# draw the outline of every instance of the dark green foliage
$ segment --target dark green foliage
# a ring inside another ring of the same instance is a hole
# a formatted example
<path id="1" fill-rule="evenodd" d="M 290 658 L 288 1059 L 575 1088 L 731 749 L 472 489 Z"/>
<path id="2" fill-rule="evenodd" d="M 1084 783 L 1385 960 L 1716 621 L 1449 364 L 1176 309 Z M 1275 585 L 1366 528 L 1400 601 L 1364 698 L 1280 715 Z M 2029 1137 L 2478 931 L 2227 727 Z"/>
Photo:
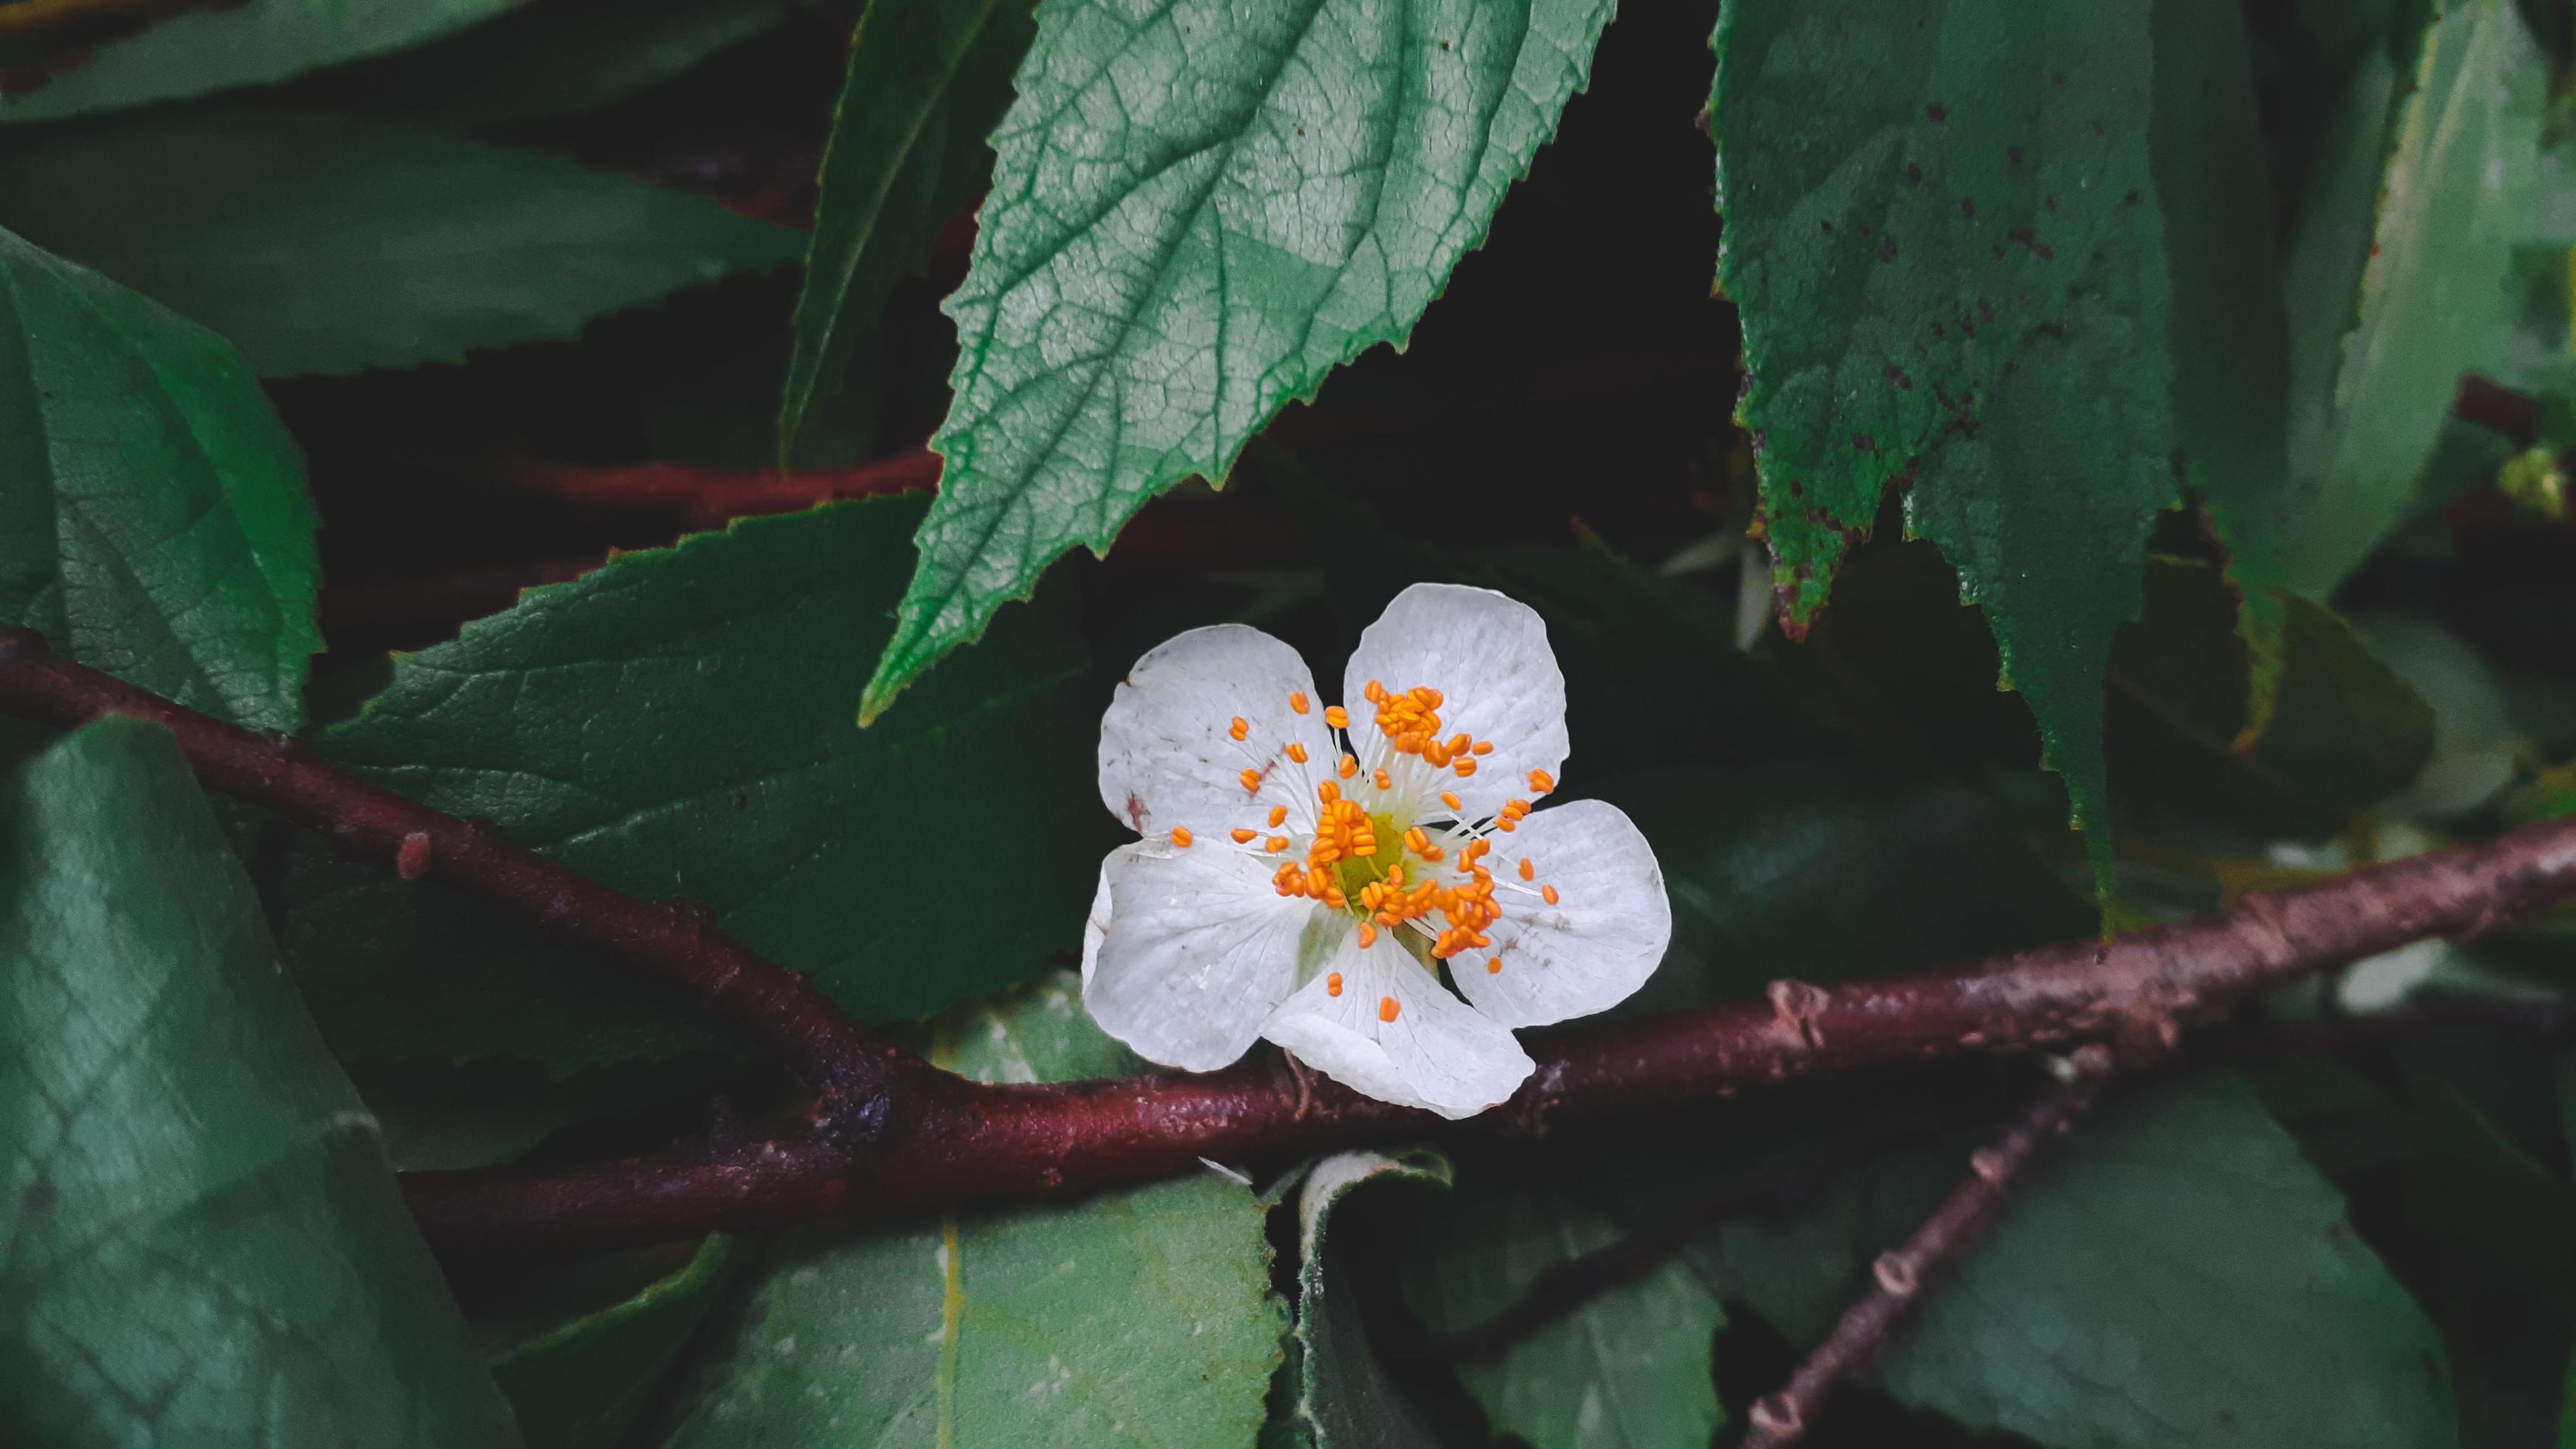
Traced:
<path id="1" fill-rule="evenodd" d="M 464 359 L 469 350 L 574 337 L 590 318 L 738 271 L 780 267 L 796 255 L 792 232 L 730 214 L 711 201 L 584 169 L 560 157 L 480 144 L 446 135 L 334 117 L 222 110 L 174 126 L 159 117 L 62 133 L 0 154 L 0 220 L 54 251 L 96 269 L 226 336 L 262 374 L 334 373 Z M 113 189 L 94 184 L 102 173 L 121 178 Z"/>
<path id="2" fill-rule="evenodd" d="M 874 1020 L 915 1018 L 1034 974 L 1050 950 L 1074 947 L 1109 827 L 1089 778 L 1081 653 L 1063 609 L 1032 610 L 921 703 L 864 732 L 850 719 L 847 694 L 883 638 L 917 504 L 883 500 L 742 523 L 663 552 L 624 556 L 583 581 L 540 591 L 450 643 L 398 661 L 391 686 L 317 741 L 320 751 L 417 800 L 452 813 L 492 818 L 517 839 L 601 880 L 657 898 L 685 895 L 707 905 L 720 925 Z M 701 1023 L 496 909 L 310 853 L 291 872 L 285 946 L 326 1030 L 343 1053 L 377 1058 L 519 1053 L 569 1067 L 705 1044 Z M 912 837 L 940 822 L 996 821 L 973 872 Z M 986 873 L 1013 882 L 1014 910 L 982 905 Z"/>
<path id="3" fill-rule="evenodd" d="M 140 723 L 106 722 L 67 738 L 0 786 L 0 1138 L 0 1201 L 7 1202 L 8 1252 L 0 1258 L 0 1425 L 58 1449 L 137 1444 L 481 1449 L 516 1441 L 493 1381 L 467 1354 L 462 1325 L 397 1195 L 379 1134 L 280 973 L 257 899 L 166 734 Z"/>
<path id="4" fill-rule="evenodd" d="M 300 723 L 308 659 L 321 645 L 313 614 L 319 572 L 301 457 L 237 353 L 221 339 L 111 282 L 0 230 L 0 622 L 39 630 L 61 653 L 190 706 L 257 729 L 288 730 Z"/>
<path id="5" fill-rule="evenodd" d="M 1715 11 L 1576 0 L 401 0 L 249 0 L 147 17 L 123 0 L 0 4 L 0 626 L 435 809 L 484 820 L 582 874 L 727 931 L 949 1072 L 999 1085 L 1151 1071 L 1083 1008 L 1084 910 L 1123 831 L 1098 799 L 1101 717 L 1132 660 L 1189 628 L 1248 622 L 1297 648 L 1331 704 L 1360 631 L 1417 581 L 1493 588 L 1535 609 L 1567 683 L 1565 799 L 1618 805 L 1651 843 L 1674 929 L 1656 974 L 1579 1033 L 1726 1002 L 1769 1018 L 1795 991 L 2088 939 L 2576 812 L 2576 460 L 2576 23 L 2560 0 L 2128 0 L 2035 7 L 1934 0 L 1729 0 Z M 767 1048 L 544 921 L 194 786 L 168 738 L 132 721 L 61 731 L 0 716 L 0 1442 L 58 1445 L 924 1449 L 1698 1449 L 1726 1443 L 2043 1078 L 2028 1055 L 1889 1062 L 1710 1097 L 1353 1139 L 1295 1132 L 1184 1174 L 1065 1197 L 876 1208 L 864 1158 L 836 1220 L 772 1222 L 750 1162 L 814 1127 L 818 1102 Z M 2189 1017 L 2015 1186 L 1994 1229 L 1812 1426 L 1805 1445 L 2457 1449 L 2576 1441 L 2571 905 Z M 393 1174 L 604 1172 L 637 1189 L 661 1162 L 752 1194 L 657 1241 L 418 1235 Z M 897 1162 L 933 1144 L 901 1095 L 882 1121 Z M 1310 1072 L 1260 1044 L 1244 1072 L 1310 1091 Z M 0 700 L 32 676 L 0 640 Z"/>

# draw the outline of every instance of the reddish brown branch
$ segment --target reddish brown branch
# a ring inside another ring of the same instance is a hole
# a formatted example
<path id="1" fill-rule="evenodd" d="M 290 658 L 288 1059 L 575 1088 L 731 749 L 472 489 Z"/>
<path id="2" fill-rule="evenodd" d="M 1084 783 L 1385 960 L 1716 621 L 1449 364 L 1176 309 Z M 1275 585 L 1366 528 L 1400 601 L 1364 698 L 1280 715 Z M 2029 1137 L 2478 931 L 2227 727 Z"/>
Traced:
<path id="1" fill-rule="evenodd" d="M 712 929 L 692 904 L 655 905 L 612 891 L 502 840 L 494 828 L 430 812 L 345 774 L 292 744 L 239 730 L 49 654 L 32 633 L 0 632 L 0 709 L 69 727 L 109 713 L 139 716 L 170 728 L 202 781 L 327 833 L 346 850 L 390 861 L 406 876 L 435 873 L 624 955 L 766 1037 L 835 1097 L 843 1131 L 755 1144 L 695 1162 L 624 1162 L 542 1179 L 428 1174 L 407 1183 L 423 1222 L 437 1232 L 649 1239 L 806 1219 L 863 1207 L 875 1213 L 1067 1193 L 1198 1169 L 1199 1159 L 1248 1160 L 1422 1134 L 1434 1119 L 1293 1075 L 1268 1056 L 1222 1072 L 1047 1085 L 976 1085 L 934 1071 L 858 1028 L 818 991 Z M 2489 841 L 2358 870 L 2293 894 L 2251 894 L 2232 910 L 2099 941 L 2062 943 L 1961 968 L 1823 987 L 1776 981 L 1764 1000 L 1532 1036 L 1536 1071 L 1513 1100 L 1484 1120 L 1488 1129 L 1538 1135 L 1563 1115 L 1708 1094 L 1870 1063 L 1977 1052 L 2020 1052 L 2086 1038 L 2169 1045 L 2183 1021 L 2219 1012 L 2246 994 L 2427 937 L 2477 935 L 2576 891 L 2576 819 L 2529 826 Z"/>
<path id="2" fill-rule="evenodd" d="M 1782 1449 L 1800 1440 L 1836 1385 L 1874 1363 L 1901 1320 L 1933 1277 L 1953 1266 L 1987 1233 L 2024 1168 L 2091 1105 L 2112 1067 L 2110 1050 L 2091 1043 L 2070 1056 L 2063 1076 L 1993 1144 L 1971 1154 L 1969 1173 L 1902 1246 L 1880 1256 L 1872 1265 L 1870 1283 L 1825 1338 L 1797 1368 L 1784 1388 L 1755 1402 L 1750 1411 L 1744 1449 Z"/>
<path id="3" fill-rule="evenodd" d="M 2251 992 L 2431 936 L 2473 936 L 2576 890 L 2576 821 L 2554 821 L 2474 845 L 2362 869 L 2295 895 L 2253 895 L 2229 912 L 2142 930 L 2109 943 L 2067 942 L 1959 969 L 1821 987 L 1776 982 L 1765 1001 L 1727 1003 L 1661 1018 L 1532 1035 L 1537 1070 L 1514 1100 L 1483 1121 L 1490 1130 L 1542 1134 L 1559 1116 L 1707 1094 L 1876 1062 L 1977 1052 L 2019 1052 L 2085 1038 L 2112 1038 L 2154 1049 L 2172 1040 L 2182 1020 L 2214 1013 Z M 1437 1122 L 1317 1080 L 1307 1089 L 1272 1056 L 1216 1073 L 1045 1085 L 980 1085 L 930 1076 L 877 1153 L 864 1163 L 826 1143 L 782 1139 L 700 1163 L 628 1162 L 539 1179 L 429 1174 L 405 1182 L 425 1226 L 448 1235 L 554 1234 L 639 1240 L 776 1224 L 860 1209 L 882 1214 L 977 1201 L 1048 1196 L 1199 1169 L 1199 1160 L 1270 1158 L 1423 1134 Z"/>
<path id="4" fill-rule="evenodd" d="M 510 482 L 588 506 L 682 510 L 692 528 L 715 528 L 731 518 L 796 511 L 830 501 L 930 490 L 936 486 L 941 468 L 939 457 L 925 448 L 849 468 L 793 472 L 713 469 L 668 462 L 605 467 L 524 460 L 509 467 L 505 475 Z"/>
<path id="5" fill-rule="evenodd" d="M 890 1101 L 889 1081 L 914 1060 L 880 1041 L 801 976 L 773 965 L 713 926 L 706 908 L 684 898 L 658 905 L 609 889 L 507 840 L 495 826 L 431 811 L 358 779 L 313 755 L 291 738 L 265 736 L 229 725 L 52 654 L 32 630 L 0 630 L 0 710 L 68 728 L 110 715 L 143 718 L 170 730 L 203 785 L 255 802 L 327 835 L 343 853 L 386 861 L 406 880 L 430 875 L 522 910 L 563 933 L 597 945 L 689 991 L 714 1011 L 767 1039 L 825 1095 L 830 1135 L 843 1143 L 866 1141 L 883 1128 Z"/>
<path id="6" fill-rule="evenodd" d="M 2455 395 L 2453 412 L 2457 418 L 2497 433 L 2522 447 L 2530 447 L 2537 441 L 2539 429 L 2539 407 L 2532 398 L 2500 386 L 2477 374 L 2463 375 Z"/>

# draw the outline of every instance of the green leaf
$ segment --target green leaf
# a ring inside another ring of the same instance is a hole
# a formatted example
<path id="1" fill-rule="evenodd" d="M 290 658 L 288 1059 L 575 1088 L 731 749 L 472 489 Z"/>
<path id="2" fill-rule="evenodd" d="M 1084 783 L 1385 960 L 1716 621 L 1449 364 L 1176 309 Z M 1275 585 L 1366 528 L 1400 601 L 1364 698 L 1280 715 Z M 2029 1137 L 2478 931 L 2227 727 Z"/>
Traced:
<path id="1" fill-rule="evenodd" d="M 1736 416 L 1756 439 L 1766 519 L 1786 621 L 1798 629 L 1814 618 L 1849 542 L 1872 525 L 1887 487 L 1903 477 L 1906 527 L 1938 544 L 1995 633 L 2007 679 L 2028 701 L 2103 879 L 2109 866 L 2101 740 L 2105 667 L 2114 628 L 2137 613 L 2144 548 L 2154 515 L 2175 497 L 2167 263 L 2150 154 L 2155 47 L 2146 6 L 2058 6 L 2012 16 L 1925 0 L 1744 0 L 1721 11 L 1712 113 L 1724 238 L 1718 276 L 1741 311 L 1747 382 Z"/>
<path id="2" fill-rule="evenodd" d="M 2365 58 L 2329 140 L 2289 257 L 2286 281 L 2292 345 L 2289 497 L 2275 540 L 2281 586 L 2315 599 L 2327 597 L 2404 515 L 2449 414 L 2461 373 L 2506 359 L 2516 306 L 2509 279 L 2513 243 L 2525 229 L 2538 163 L 2546 63 L 2510 0 L 2462 0 L 2423 31 L 2412 83 L 2389 125 L 2396 73 L 2380 53 Z"/>
<path id="3" fill-rule="evenodd" d="M 2155 106 L 2150 152 L 2173 284 L 2167 339 L 2171 354 L 2176 460 L 2183 484 L 2200 498 L 2227 557 L 2250 674 L 2244 734 L 2259 734 L 2275 704 L 2288 612 L 2284 481 L 2289 465 L 2285 416 L 2289 383 L 2288 327 L 2275 255 L 2273 209 L 2241 7 L 2222 0 L 2161 0 L 2154 6 Z"/>
<path id="4" fill-rule="evenodd" d="M 1121 524 L 1152 496 L 1193 473 L 1221 480 L 1248 438 L 1290 400 L 1313 395 L 1331 368 L 1380 342 L 1401 343 L 1464 253 L 1480 242 L 1509 183 L 1525 171 L 1587 69 L 1609 0 L 1414 0 L 1391 6 L 1324 0 L 1269 6 L 1183 0 L 1139 13 L 1099 0 L 1065 0 L 1044 7 L 1013 106 L 996 135 L 993 197 L 984 208 L 968 280 L 948 304 L 962 340 L 950 413 L 934 442 L 947 464 L 895 634 L 867 688 L 861 716 L 871 719 L 938 657 L 977 635 L 1002 602 L 1027 596 L 1044 566 L 1078 543 L 1105 551 Z"/>
<path id="5" fill-rule="evenodd" d="M 1986 1240 L 1929 1297 L 1875 1372 L 1900 1401 L 1947 1414 L 1972 1428 L 2010 1431 L 2052 1446 L 2196 1445 L 2339 1449 L 2455 1443 L 2441 1346 L 2429 1322 L 2345 1222 L 2345 1204 L 2239 1078 L 2221 1076 L 2149 1089 L 2101 1109 L 2030 1175 Z M 1743 1300 L 1800 1343 L 1820 1339 L 1856 1290 L 1875 1255 L 1901 1241 L 1967 1170 L 1964 1147 L 1901 1152 L 1854 1176 L 1790 1220 L 1739 1219 L 1726 1225 L 1698 1258 L 1730 1301 Z"/>
<path id="6" fill-rule="evenodd" d="M 2354 626 L 2322 606 L 2292 595 L 2276 600 L 2271 718 L 2258 737 L 2249 738 L 2255 708 L 2245 647 L 2232 637 L 2238 604 L 2218 570 L 2206 565 L 2158 557 L 2148 568 L 2144 619 L 2121 635 L 2114 657 L 2114 753 L 2126 797 L 2140 810 L 2187 812 L 2270 834 L 2320 835 L 2341 827 L 2355 814 L 2405 789 L 2432 755 L 2437 732 L 2434 711 L 2400 674 L 2382 662 Z"/>
<path id="7" fill-rule="evenodd" d="M 1263 1207 L 1242 1184 L 1210 1173 L 1095 1196 L 1074 1204 L 955 1216 L 866 1236 L 804 1234 L 784 1245 L 757 1293 L 758 1308 L 705 1373 L 714 1381 L 668 1441 L 676 1446 L 1026 1446 L 1153 1446 L 1158 1449 L 1250 1444 L 1264 1421 L 1263 1402 L 1285 1324 L 1270 1285 Z M 979 1080 L 1052 1079 L 1134 1063 L 1082 1013 L 1076 978 L 1061 972 L 1004 1003 L 944 1027 L 934 1059 Z"/>
<path id="8" fill-rule="evenodd" d="M 1717 1296 L 1681 1261 L 1669 1260 L 1597 1294 L 1488 1359 L 1461 1362 L 1458 1373 L 1497 1431 L 1518 1436 L 1536 1449 L 1645 1449 L 1708 1444 L 1723 1420 L 1710 1361 L 1714 1337 L 1723 1317 Z M 1609 1218 L 1544 1187 L 1475 1195 L 1472 1209 L 1424 1214 L 1418 1240 L 1407 1256 L 1406 1294 L 1433 1332 L 1458 1332 L 1483 1322 L 1523 1299 L 1543 1273 L 1618 1242 L 1621 1234 Z"/>
<path id="9" fill-rule="evenodd" d="M 1387 1374 L 1371 1351 L 1355 1304 L 1350 1276 L 1331 1254 L 1329 1236 L 1336 1210 L 1353 1190 L 1373 1181 L 1451 1186 L 1452 1171 L 1446 1159 L 1433 1149 L 1413 1148 L 1386 1153 L 1363 1149 L 1328 1156 L 1309 1169 L 1298 1203 L 1300 1242 L 1295 1415 L 1317 1449 L 1421 1449 L 1439 1441 Z"/>
<path id="10" fill-rule="evenodd" d="M 517 1443 L 506 1404 L 466 1349 L 462 1322 L 397 1193 L 375 1125 L 329 1057 L 276 963 L 259 902 L 171 740 L 149 725 L 111 720 L 80 730 L 0 785 L 0 1201 L 9 1204 L 0 1273 L 0 1423 L 44 1446 L 491 1446 Z"/>
<path id="11" fill-rule="evenodd" d="M 197 96 L 230 88 L 270 84 L 310 70 L 420 44 L 508 10 L 515 0 L 244 0 L 240 4 L 192 10 L 157 21 L 137 36 L 105 46 L 87 64 L 54 78 L 32 92 L 0 100 L 0 123 L 42 120 Z"/>
<path id="12" fill-rule="evenodd" d="M 492 1363 L 493 1375 L 509 1398 L 529 1449 L 607 1449 L 621 1442 L 712 1305 L 736 1248 L 732 1237 L 711 1234 L 681 1268 L 614 1304 L 555 1327 L 509 1349 Z"/>
<path id="13" fill-rule="evenodd" d="M 282 98 L 298 108 L 337 110 L 444 127 L 495 127 L 591 110 L 644 90 L 781 23 L 794 9 L 793 0 L 623 0 L 616 4 L 547 2 L 513 7 L 496 19 L 416 49 L 335 68 L 297 82 Z"/>
<path id="14" fill-rule="evenodd" d="M 607 312 L 650 302 L 680 287 L 793 261 L 799 241 L 790 229 L 734 215 L 710 200 L 583 168 L 563 156 L 495 147 L 440 133 L 338 117 L 247 111 L 133 120 L 51 134 L 0 155 L 0 221 L 226 335 L 262 374 L 336 373 L 463 359 L 469 350 L 577 337 L 583 324 Z"/>
<path id="15" fill-rule="evenodd" d="M 309 658 L 321 645 L 314 614 L 319 571 L 301 457 L 239 356 L 219 338 L 118 286 L 0 230 L 0 622 L 38 629 L 64 656 L 252 729 L 296 729 Z"/>
<path id="16" fill-rule="evenodd" d="M 779 451 L 785 467 L 812 410 L 839 392 L 856 335 L 875 327 L 887 298 L 901 278 L 921 271 L 931 244 L 946 221 L 987 189 L 992 159 L 984 140 L 1010 100 L 1009 75 L 1028 49 L 1034 28 L 1032 0 L 889 0 L 864 12 L 853 42 L 819 177 L 819 191 L 778 422 Z"/>
<path id="17" fill-rule="evenodd" d="M 873 1021 L 919 1017 L 1034 974 L 1051 950 L 1073 949 L 1114 826 L 1098 805 L 1091 743 L 1097 711 L 1063 610 L 1043 609 L 974 652 L 906 717 L 860 732 L 847 705 L 882 641 L 920 500 L 892 498 L 744 522 L 664 551 L 628 554 L 574 583 L 529 592 L 512 611 L 469 625 L 457 640 L 399 659 L 388 690 L 316 741 L 321 752 L 406 797 L 451 813 L 492 818 L 515 838 L 608 885 L 661 899 L 684 894 L 705 903 L 721 926 Z M 630 969 L 564 946 L 520 918 L 443 889 L 324 859 L 316 847 L 289 873 L 286 947 L 319 1017 L 344 1055 L 420 1057 L 517 1053 L 569 1068 L 708 1043 L 702 1020 L 640 987 Z"/>

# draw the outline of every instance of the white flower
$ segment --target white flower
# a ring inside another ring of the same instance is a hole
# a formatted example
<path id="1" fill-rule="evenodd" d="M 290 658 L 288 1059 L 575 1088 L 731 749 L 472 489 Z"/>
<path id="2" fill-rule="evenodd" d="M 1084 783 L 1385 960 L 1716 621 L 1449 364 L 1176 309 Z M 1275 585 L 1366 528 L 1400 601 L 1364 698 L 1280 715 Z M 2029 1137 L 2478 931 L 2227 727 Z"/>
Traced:
<path id="1" fill-rule="evenodd" d="M 1405 591 L 1363 635 L 1346 671 L 1342 706 L 1325 707 L 1301 658 L 1283 642 L 1240 624 L 1192 629 L 1148 653 L 1122 683 L 1104 719 L 1098 771 L 1103 802 L 1144 838 L 1107 857 L 1084 944 L 1084 1005 L 1105 1030 L 1151 1061 L 1198 1072 L 1229 1064 L 1262 1036 L 1361 1093 L 1459 1118 L 1504 1101 L 1533 1068 L 1511 1031 L 1602 1011 L 1630 995 L 1658 965 L 1670 936 L 1670 906 L 1652 848 L 1621 810 L 1592 800 L 1532 812 L 1567 754 L 1564 681 L 1535 611 L 1491 590 L 1421 583 Z"/>

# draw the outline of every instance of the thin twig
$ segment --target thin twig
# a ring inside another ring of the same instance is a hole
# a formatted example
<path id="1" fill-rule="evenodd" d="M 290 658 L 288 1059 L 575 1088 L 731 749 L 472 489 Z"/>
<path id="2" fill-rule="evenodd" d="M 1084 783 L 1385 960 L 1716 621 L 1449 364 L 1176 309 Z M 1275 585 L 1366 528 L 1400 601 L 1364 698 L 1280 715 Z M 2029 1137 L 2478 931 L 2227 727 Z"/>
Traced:
<path id="1" fill-rule="evenodd" d="M 0 7 L 0 43 L 55 42 L 86 44 L 128 33 L 161 18 L 220 2 L 216 0 L 20 0 Z"/>
<path id="2" fill-rule="evenodd" d="M 1201 1158 L 1256 1160 L 1419 1135 L 1436 1120 L 1317 1080 L 1305 1092 L 1274 1055 L 1219 1072 L 1056 1084 L 974 1084 L 933 1070 L 854 1024 L 823 994 L 711 928 L 701 907 L 626 897 L 502 840 L 496 828 L 431 812 L 348 775 L 290 741 L 250 734 L 50 654 L 34 634 L 0 633 L 0 710 L 68 727 L 116 713 L 168 726 L 203 784 L 269 807 L 409 876 L 435 873 L 618 952 L 766 1037 L 830 1094 L 834 1131 L 754 1143 L 694 1161 L 626 1161 L 542 1178 L 426 1173 L 405 1183 L 424 1224 L 439 1232 L 649 1240 L 865 1211 L 880 1213 L 1075 1192 L 1195 1170 Z M 2183 1022 L 2219 1014 L 2247 994 L 2425 938 L 2477 936 L 2576 891 L 2576 818 L 2526 827 L 2488 841 L 2359 869 L 2301 892 L 2248 894 L 2232 910 L 2101 940 L 2060 943 L 1959 968 L 1821 987 L 1780 980 L 1760 1002 L 1735 1001 L 1662 1017 L 1531 1035 L 1536 1070 L 1513 1099 L 1482 1120 L 1489 1131 L 1543 1135 L 1560 1116 L 1701 1096 L 1873 1063 L 1976 1053 L 2018 1053 L 2084 1039 L 2169 1047 Z"/>
<path id="3" fill-rule="evenodd" d="M 328 836 L 342 853 L 384 860 L 405 880 L 433 876 L 523 911 L 556 930 L 600 946 L 695 995 L 704 1005 L 766 1039 L 823 1094 L 828 1136 L 843 1148 L 877 1137 L 893 1104 L 889 1082 L 903 1070 L 929 1071 L 860 1025 L 803 976 L 780 968 L 714 927 L 709 911 L 685 897 L 658 905 L 607 888 L 508 840 L 488 821 L 459 819 L 412 803 L 319 759 L 293 738 L 258 734 L 211 718 L 53 654 L 32 630 L 0 629 L 0 709 L 67 728 L 109 715 L 141 718 L 170 729 L 202 785 L 256 802 Z"/>
<path id="4" fill-rule="evenodd" d="M 611 467 L 522 460 L 504 470 L 506 481 L 583 505 L 631 508 L 681 509 L 691 528 L 713 528 L 732 518 L 797 511 L 825 502 L 930 490 L 938 483 L 941 465 L 937 455 L 923 448 L 850 468 L 793 472 L 715 469 L 664 461 Z"/>
<path id="5" fill-rule="evenodd" d="M 2017 1179 L 2037 1154 L 2091 1105 L 2112 1070 L 2111 1050 L 2097 1043 L 2084 1046 L 2065 1059 L 2064 1075 L 1993 1144 L 1970 1154 L 1970 1172 L 1902 1246 L 1880 1256 L 1872 1266 L 1870 1283 L 1825 1338 L 1796 1369 L 1785 1387 L 1753 1404 L 1742 1443 L 1746 1449 L 1783 1449 L 1801 1439 L 1835 1387 L 1876 1360 L 1899 1323 L 1933 1277 L 1956 1264 L 1990 1229 Z"/>

